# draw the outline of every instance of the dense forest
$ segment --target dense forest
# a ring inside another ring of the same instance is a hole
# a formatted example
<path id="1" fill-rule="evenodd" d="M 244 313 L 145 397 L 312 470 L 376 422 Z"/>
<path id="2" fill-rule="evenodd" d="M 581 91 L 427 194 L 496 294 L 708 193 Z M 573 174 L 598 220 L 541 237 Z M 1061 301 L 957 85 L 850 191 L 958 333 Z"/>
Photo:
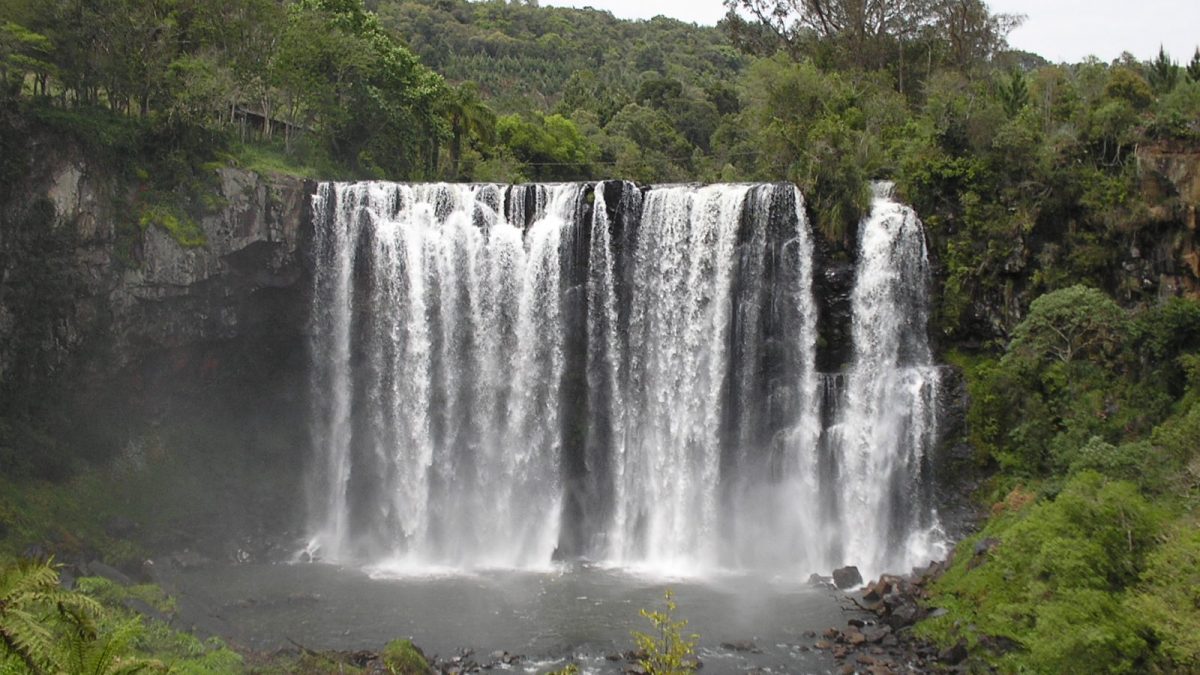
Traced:
<path id="1" fill-rule="evenodd" d="M 23 138 L 34 131 L 61 134 L 113 159 L 137 189 L 129 228 L 162 227 L 186 247 L 204 245 L 195 224 L 216 167 L 230 165 L 309 177 L 512 182 L 623 178 L 641 182 L 794 181 L 805 194 L 811 220 L 836 252 L 850 252 L 874 180 L 891 180 L 926 224 L 939 283 L 932 329 L 947 359 L 963 370 L 971 397 L 967 431 L 978 467 L 989 476 L 976 497 L 990 515 L 933 589 L 929 604 L 949 611 L 916 630 L 946 646 L 965 640 L 979 665 L 1007 672 L 1187 672 L 1200 664 L 1200 298 L 1157 288 L 1122 266 L 1145 239 L 1183 222 L 1187 203 L 1145 189 L 1139 152 L 1200 149 L 1200 49 L 1181 63 L 1168 53 L 1060 65 L 1007 47 L 1006 36 L 1022 18 L 992 13 L 982 0 L 878 3 L 726 0 L 731 13 L 715 28 L 662 18 L 630 23 L 603 12 L 491 0 L 0 0 L 0 198 L 33 161 Z M 0 580 L 0 638 L 36 672 L 54 659 L 87 658 L 84 642 L 67 646 L 85 656 L 23 650 L 16 640 L 27 616 L 7 613 L 17 597 L 40 608 L 72 606 L 58 630 L 95 635 L 95 601 L 60 598 L 39 571 L 13 567 Z M 225 668 L 239 657 L 218 647 L 155 633 L 136 637 L 128 621 L 108 617 L 109 641 L 147 656 L 172 648 Z M 89 590 L 103 601 L 118 592 L 96 581 Z M 20 673 L 14 656 L 0 666 Z"/>

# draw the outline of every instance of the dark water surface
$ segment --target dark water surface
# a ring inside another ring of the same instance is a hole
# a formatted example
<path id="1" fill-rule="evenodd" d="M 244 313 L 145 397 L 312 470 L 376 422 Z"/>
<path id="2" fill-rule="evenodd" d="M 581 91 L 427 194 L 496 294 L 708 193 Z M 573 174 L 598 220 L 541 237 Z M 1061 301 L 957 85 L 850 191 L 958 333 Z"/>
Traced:
<path id="1" fill-rule="evenodd" d="M 802 650 L 816 641 L 803 633 L 843 625 L 853 614 L 843 610 L 834 591 L 809 587 L 800 581 L 732 575 L 698 579 L 669 579 L 576 564 L 547 572 L 496 571 L 392 577 L 329 565 L 251 565 L 213 567 L 183 572 L 170 580 L 187 604 L 220 620 L 238 642 L 265 652 L 295 642 L 312 649 L 379 649 L 392 638 L 409 637 L 429 655 L 451 656 L 471 648 L 478 663 L 488 663 L 491 652 L 505 650 L 528 657 L 513 672 L 544 672 L 575 659 L 585 672 L 619 672 L 622 664 L 605 661 L 604 656 L 633 648 L 630 631 L 651 629 L 638 610 L 661 608 L 664 589 L 673 589 L 678 604 L 677 617 L 690 620 L 687 632 L 697 632 L 704 673 L 739 673 L 759 667 L 777 673 L 832 673 L 835 667 L 828 653 Z M 737 652 L 720 646 L 723 642 L 753 640 L 760 653 Z"/>

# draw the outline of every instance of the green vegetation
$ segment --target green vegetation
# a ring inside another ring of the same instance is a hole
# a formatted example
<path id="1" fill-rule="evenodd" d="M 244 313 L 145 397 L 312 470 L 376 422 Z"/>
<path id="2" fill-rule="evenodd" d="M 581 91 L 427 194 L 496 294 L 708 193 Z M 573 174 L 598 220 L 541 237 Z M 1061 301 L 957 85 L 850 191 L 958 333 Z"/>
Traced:
<path id="1" fill-rule="evenodd" d="M 694 634 L 684 636 L 688 621 L 675 618 L 676 605 L 672 591 L 669 589 L 664 592 L 664 609 L 651 611 L 643 609 L 639 612 L 653 624 L 653 633 L 634 631 L 633 636 L 638 652 L 643 655 L 638 660 L 643 669 L 651 675 L 688 675 L 696 669 L 695 649 L 699 636 Z"/>
<path id="2" fill-rule="evenodd" d="M 27 561 L 2 565 L 0 584 L 0 672 L 17 674 L 34 673 L 81 673 L 109 675 L 149 672 L 167 672 L 191 675 L 243 672 L 243 658 L 218 640 L 202 641 L 188 634 L 176 631 L 160 620 L 141 617 L 124 606 L 131 598 L 149 602 L 168 615 L 174 612 L 174 603 L 159 588 L 148 585 L 123 588 L 103 578 L 79 578 L 77 591 L 61 588 L 57 571 L 51 562 Z"/>
<path id="3" fill-rule="evenodd" d="M 384 664 L 393 675 L 425 675 L 431 672 L 431 668 L 420 649 L 413 645 L 412 641 L 405 639 L 397 639 L 387 644 L 382 653 Z"/>
<path id="4" fill-rule="evenodd" d="M 206 237 L 199 224 L 185 213 L 180 213 L 177 209 L 167 205 L 153 204 L 143 208 L 138 224 L 144 229 L 152 225 L 160 227 L 182 246 L 186 248 L 202 246 L 206 243 Z"/>
<path id="5" fill-rule="evenodd" d="M 1124 311 L 1104 293 L 1076 285 L 1037 298 L 1001 358 L 965 362 L 972 399 L 970 427 L 982 461 L 995 461 L 1000 469 L 991 488 L 992 516 L 980 533 L 960 544 L 951 568 L 935 585 L 931 602 L 950 611 L 921 625 L 917 631 L 949 645 L 965 637 L 977 655 L 1006 672 L 1185 672 L 1200 664 L 1200 644 L 1194 638 L 1200 625 L 1195 588 L 1200 575 L 1200 542 L 1196 530 L 1200 490 L 1200 301 L 1179 299 L 1138 311 Z"/>
<path id="6" fill-rule="evenodd" d="M 59 555 L 81 556 L 92 554 L 118 566 L 144 557 L 145 551 L 141 546 L 128 540 L 111 536 L 105 529 L 105 523 L 116 517 L 127 515 L 123 505 L 112 499 L 114 482 L 106 474 L 82 472 L 66 481 L 0 478 L 0 519 L 6 534 L 0 541 L 0 559 L 15 558 L 32 547 L 51 545 Z"/>
<path id="7" fill-rule="evenodd" d="M 98 675 L 113 675 L 167 670 L 160 662 L 142 657 L 134 652 L 133 644 L 143 633 L 142 621 L 135 617 L 127 617 L 105 607 L 87 594 L 61 589 L 57 572 L 50 563 L 27 561 L 19 564 L 5 565 L 0 571 L 0 669 L 7 673 L 86 673 Z"/>

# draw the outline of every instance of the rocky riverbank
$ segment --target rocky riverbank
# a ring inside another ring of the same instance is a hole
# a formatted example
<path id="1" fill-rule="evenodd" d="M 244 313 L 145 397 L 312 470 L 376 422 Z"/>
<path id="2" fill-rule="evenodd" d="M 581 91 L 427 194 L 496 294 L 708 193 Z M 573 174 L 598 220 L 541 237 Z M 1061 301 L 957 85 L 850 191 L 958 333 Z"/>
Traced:
<path id="1" fill-rule="evenodd" d="M 812 649 L 830 652 L 837 664 L 837 672 L 843 674 L 893 675 L 903 673 L 954 672 L 966 661 L 968 655 L 966 643 L 959 643 L 945 650 L 914 635 L 913 629 L 922 619 L 939 617 L 946 611 L 928 606 L 928 587 L 949 567 L 949 560 L 933 562 L 906 575 L 886 574 L 845 594 L 848 607 L 866 612 L 866 616 L 850 618 L 845 626 L 833 626 L 819 633 L 813 632 L 805 636 L 813 640 Z M 843 587 L 852 578 L 850 570 L 857 574 L 853 567 L 835 571 L 834 583 Z"/>

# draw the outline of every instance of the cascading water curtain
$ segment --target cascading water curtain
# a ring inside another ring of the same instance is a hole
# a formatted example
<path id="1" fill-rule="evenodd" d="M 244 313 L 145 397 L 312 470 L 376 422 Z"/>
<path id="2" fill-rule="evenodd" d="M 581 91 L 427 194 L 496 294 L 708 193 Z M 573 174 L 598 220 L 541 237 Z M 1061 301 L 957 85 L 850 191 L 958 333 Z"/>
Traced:
<path id="1" fill-rule="evenodd" d="M 852 299 L 854 358 L 848 374 L 833 435 L 836 454 L 842 560 L 856 563 L 868 577 L 890 570 L 904 572 L 942 554 L 936 513 L 927 493 L 929 453 L 937 439 L 938 369 L 934 366 L 928 340 L 929 265 L 922 227 L 913 210 L 892 200 L 890 184 L 878 184 L 870 216 L 861 224 L 859 261 Z"/>
<path id="2" fill-rule="evenodd" d="M 898 205 L 863 225 L 863 261 L 854 298 L 855 358 L 844 395 L 831 404 L 816 364 L 818 310 L 812 291 L 816 257 L 801 194 L 791 185 L 666 186 L 645 190 L 629 182 L 522 186 L 473 185 L 323 184 L 315 197 L 314 286 L 312 313 L 312 463 L 310 553 L 323 559 L 395 568 L 546 567 L 556 554 L 679 573 L 698 573 L 718 568 L 773 569 L 805 574 L 850 561 L 869 566 L 909 560 L 933 517 L 928 504 L 907 501 L 905 482 L 924 480 L 923 459 L 934 435 L 936 385 L 924 332 L 927 271 L 918 221 Z M 832 429 L 822 429 L 822 406 L 838 410 Z"/>
<path id="3" fill-rule="evenodd" d="M 317 229 L 313 326 L 313 436 L 319 450 L 312 503 L 314 533 L 310 549 L 329 560 L 367 559 L 394 566 L 467 565 L 526 567 L 547 564 L 557 543 L 560 505 L 558 391 L 563 369 L 560 238 L 580 206 L 582 185 L 539 187 L 536 202 L 542 204 L 528 223 L 511 224 L 502 212 L 503 189 L 493 186 L 357 184 L 323 184 L 315 201 Z"/>

